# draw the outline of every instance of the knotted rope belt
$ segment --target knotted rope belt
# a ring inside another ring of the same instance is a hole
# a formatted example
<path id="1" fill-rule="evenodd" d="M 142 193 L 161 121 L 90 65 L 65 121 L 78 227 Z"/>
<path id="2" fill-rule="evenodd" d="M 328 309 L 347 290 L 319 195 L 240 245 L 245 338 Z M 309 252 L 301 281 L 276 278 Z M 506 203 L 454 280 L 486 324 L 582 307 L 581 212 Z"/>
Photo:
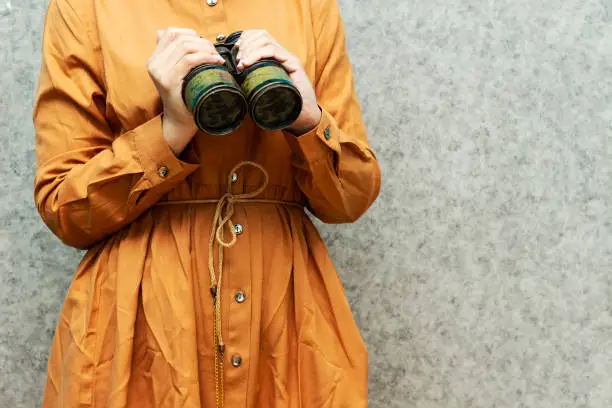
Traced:
<path id="1" fill-rule="evenodd" d="M 215 376 L 216 408 L 224 408 L 224 359 L 225 345 L 222 334 L 221 295 L 221 289 L 223 269 L 223 260 L 224 248 L 232 247 L 237 242 L 237 237 L 231 217 L 234 213 L 234 203 L 260 203 L 288 205 L 303 208 L 299 203 L 285 201 L 262 199 L 254 199 L 264 191 L 268 184 L 269 180 L 268 172 L 259 164 L 249 161 L 244 161 L 237 164 L 229 174 L 227 184 L 228 190 L 220 199 L 204 200 L 185 200 L 159 201 L 154 205 L 203 204 L 216 204 L 216 209 L 211 227 L 208 251 L 208 267 L 210 275 L 210 291 L 213 298 L 214 311 L 213 332 L 213 343 L 215 359 Z M 245 166 L 251 166 L 260 170 L 264 177 L 262 185 L 254 191 L 240 194 L 231 193 L 232 175 Z M 218 262 L 216 270 L 214 263 L 214 248 L 215 240 L 218 245 Z M 224 230 L 228 225 L 231 237 L 229 241 L 224 241 Z"/>

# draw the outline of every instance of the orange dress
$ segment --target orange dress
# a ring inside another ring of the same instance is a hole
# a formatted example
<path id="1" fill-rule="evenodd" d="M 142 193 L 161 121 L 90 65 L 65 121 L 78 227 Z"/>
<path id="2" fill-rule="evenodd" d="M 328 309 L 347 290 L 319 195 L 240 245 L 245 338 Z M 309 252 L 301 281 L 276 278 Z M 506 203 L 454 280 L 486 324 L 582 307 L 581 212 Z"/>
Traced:
<path id="1" fill-rule="evenodd" d="M 51 0 L 45 22 L 42 65 L 34 112 L 37 162 L 34 200 L 45 224 L 67 245 L 87 250 L 70 285 L 57 325 L 50 354 L 43 406 L 68 408 L 229 407 L 361 408 L 367 406 L 367 351 L 354 320 L 340 280 L 321 239 L 304 208 L 326 223 L 346 223 L 358 219 L 379 195 L 381 171 L 367 140 L 345 45 L 343 25 L 336 0 L 101 0 Z M 145 66 L 156 45 L 156 30 L 171 26 L 193 28 L 209 40 L 238 30 L 265 28 L 288 50 L 299 57 L 315 89 L 323 114 L 319 126 L 299 138 L 282 131 L 262 131 L 248 120 L 236 132 L 222 137 L 200 132 L 177 158 L 162 137 L 160 99 Z M 219 296 L 220 329 L 226 349 L 219 355 L 214 336 L 215 303 L 211 294 L 211 272 L 219 273 L 223 273 Z M 258 164 L 265 172 L 253 165 L 234 167 L 245 160 Z M 214 220 L 217 209 L 225 220 Z"/>

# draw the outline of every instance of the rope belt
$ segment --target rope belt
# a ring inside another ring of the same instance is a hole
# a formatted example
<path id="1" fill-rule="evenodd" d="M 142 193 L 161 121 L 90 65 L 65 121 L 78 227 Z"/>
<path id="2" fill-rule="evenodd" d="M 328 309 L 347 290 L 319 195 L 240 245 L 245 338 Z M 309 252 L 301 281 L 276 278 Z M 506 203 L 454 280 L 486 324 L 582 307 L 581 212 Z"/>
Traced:
<path id="1" fill-rule="evenodd" d="M 215 376 L 216 408 L 224 408 L 224 359 L 225 345 L 222 334 L 221 297 L 221 288 L 223 269 L 223 260 L 224 248 L 232 247 L 237 242 L 237 237 L 231 217 L 234 213 L 234 203 L 256 203 L 279 204 L 304 208 L 299 203 L 276 200 L 258 199 L 254 198 L 263 192 L 269 183 L 269 173 L 259 164 L 249 161 L 239 162 L 228 175 L 228 191 L 220 199 L 204 200 L 184 200 L 162 201 L 157 202 L 154 206 L 167 205 L 190 204 L 217 204 L 211 228 L 208 251 L 208 267 L 210 275 L 210 291 L 213 298 L 214 311 L 213 332 L 213 343 L 215 358 Z M 245 166 L 251 166 L 260 170 L 264 177 L 262 185 L 254 191 L 240 194 L 231 193 L 232 175 Z M 218 245 L 218 263 L 217 267 L 218 277 L 214 266 L 214 248 L 215 240 Z M 224 241 L 224 230 L 228 225 L 231 237 L 229 241 Z"/>

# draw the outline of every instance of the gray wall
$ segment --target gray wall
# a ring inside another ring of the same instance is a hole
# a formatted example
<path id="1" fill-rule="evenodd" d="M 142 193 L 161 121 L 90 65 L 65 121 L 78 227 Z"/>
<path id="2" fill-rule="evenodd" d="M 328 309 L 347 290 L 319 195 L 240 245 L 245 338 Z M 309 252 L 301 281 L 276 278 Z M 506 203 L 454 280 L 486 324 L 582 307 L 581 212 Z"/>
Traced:
<path id="1" fill-rule="evenodd" d="M 373 1 L 341 0 L 358 86 L 371 139 L 383 169 L 384 185 L 379 201 L 364 218 L 352 226 L 321 227 L 344 282 L 358 323 L 371 352 L 370 402 L 372 408 L 490 408 L 495 407 L 606 408 L 612 406 L 612 176 L 612 86 L 612 2 L 608 0 L 381 0 Z M 32 203 L 33 152 L 32 103 L 39 62 L 40 33 L 46 0 L 21 0 L 0 17 L 0 164 L 0 407 L 34 407 L 40 405 L 48 349 L 57 316 L 72 274 L 82 254 L 63 246 L 42 225 Z"/>

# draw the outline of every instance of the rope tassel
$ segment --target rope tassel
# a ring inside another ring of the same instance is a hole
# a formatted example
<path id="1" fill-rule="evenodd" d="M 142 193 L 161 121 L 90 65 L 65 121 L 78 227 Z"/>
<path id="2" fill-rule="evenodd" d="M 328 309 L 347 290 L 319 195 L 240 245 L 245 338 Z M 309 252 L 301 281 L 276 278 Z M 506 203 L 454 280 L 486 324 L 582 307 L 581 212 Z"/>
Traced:
<path id="1" fill-rule="evenodd" d="M 265 190 L 269 182 L 268 172 L 259 164 L 249 161 L 244 161 L 239 163 L 230 171 L 227 182 L 227 192 L 218 200 L 183 200 L 159 201 L 154 205 L 197 204 L 217 204 L 211 227 L 208 251 L 208 267 L 210 275 L 210 290 L 213 301 L 214 312 L 213 319 L 214 372 L 215 378 L 216 408 L 224 408 L 224 357 L 226 348 L 222 334 L 222 304 L 221 300 L 224 248 L 232 247 L 237 242 L 237 237 L 231 217 L 233 216 L 235 203 L 254 203 L 277 204 L 296 207 L 303 209 L 303 204 L 278 200 L 264 199 L 253 199 Z M 232 175 L 244 166 L 251 166 L 260 170 L 264 177 L 262 184 L 255 190 L 249 193 L 235 194 L 231 193 Z M 214 256 L 215 242 L 218 248 L 218 263 L 215 269 Z M 227 225 L 231 237 L 229 241 L 224 241 L 224 232 Z"/>
<path id="2" fill-rule="evenodd" d="M 253 198 L 262 193 L 269 183 L 269 176 L 267 172 L 261 165 L 248 161 L 237 164 L 229 174 L 227 185 L 229 190 L 222 196 L 217 205 L 213 220 L 209 243 L 209 257 L 208 264 L 211 282 L 211 291 L 214 301 L 213 343 L 215 358 L 215 376 L 216 404 L 217 408 L 224 408 L 224 363 L 225 345 L 222 334 L 221 293 L 224 248 L 232 247 L 236 243 L 237 237 L 231 218 L 234 212 L 234 203 Z M 248 165 L 260 170 L 264 176 L 264 180 L 261 186 L 253 192 L 234 195 L 231 191 L 231 175 L 235 173 L 241 168 Z M 216 272 L 213 258 L 215 241 L 218 246 L 218 264 Z M 231 238 L 228 242 L 224 240 L 224 231 L 226 224 L 229 228 Z"/>

